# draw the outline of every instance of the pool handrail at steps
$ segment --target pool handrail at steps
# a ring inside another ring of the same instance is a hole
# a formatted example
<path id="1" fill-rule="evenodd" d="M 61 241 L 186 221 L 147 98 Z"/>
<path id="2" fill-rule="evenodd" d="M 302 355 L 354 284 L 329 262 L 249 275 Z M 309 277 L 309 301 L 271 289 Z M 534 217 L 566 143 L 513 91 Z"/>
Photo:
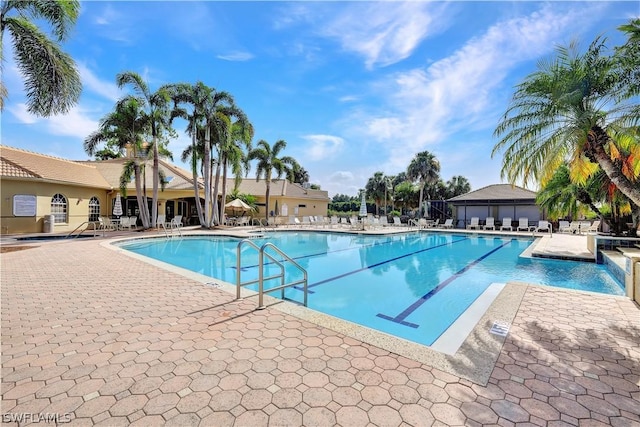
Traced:
<path id="1" fill-rule="evenodd" d="M 79 225 L 72 231 L 67 235 L 67 238 L 69 238 L 77 231 L 83 226 L 86 224 L 87 226 L 84 230 L 80 230 L 75 236 L 72 237 L 76 238 L 85 231 L 89 230 L 91 225 L 94 232 L 93 235 L 94 239 L 96 236 L 96 232 L 98 231 L 97 224 L 99 224 L 95 221 L 85 221 Z M 104 228 L 103 230 L 103 238 L 104 236 Z"/>
<path id="2" fill-rule="evenodd" d="M 266 290 L 268 293 L 280 290 L 282 291 L 282 299 L 284 299 L 284 291 L 286 288 L 302 284 L 303 286 L 303 304 L 306 308 L 308 299 L 308 279 L 307 272 L 303 267 L 272 243 L 268 242 L 259 247 L 249 239 L 243 239 L 238 243 L 236 251 L 236 299 L 241 299 L 241 287 L 253 284 L 258 282 L 258 309 L 265 308 L 263 302 L 265 290 L 264 285 L 264 280 L 280 279 L 281 285 Z M 244 244 L 247 244 L 258 251 L 259 256 L 258 275 L 258 280 L 251 280 L 243 283 L 241 280 L 241 249 Z M 285 284 L 285 269 L 283 263 L 278 260 L 273 256 L 266 252 L 266 248 L 270 248 L 279 254 L 285 261 L 289 262 L 303 273 L 303 279 Z M 264 277 L 264 257 L 266 257 L 280 268 L 280 273 L 269 277 Z"/>

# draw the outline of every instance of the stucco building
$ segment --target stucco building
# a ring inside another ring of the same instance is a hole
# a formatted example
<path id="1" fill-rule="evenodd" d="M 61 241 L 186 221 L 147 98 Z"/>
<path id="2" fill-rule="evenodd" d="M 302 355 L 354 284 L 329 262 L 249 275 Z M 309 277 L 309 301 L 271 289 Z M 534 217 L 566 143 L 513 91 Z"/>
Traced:
<path id="1" fill-rule="evenodd" d="M 131 159 L 125 158 L 102 161 L 74 161 L 0 145 L 0 233 L 5 234 L 37 233 L 45 231 L 70 232 L 90 221 L 95 221 L 101 216 L 111 216 L 116 198 L 121 196 L 123 216 L 137 216 L 138 204 L 136 197 L 135 183 L 131 181 L 126 186 L 126 195 L 120 192 L 120 180 L 125 162 Z M 159 190 L 158 201 L 158 214 L 165 214 L 167 220 L 182 214 L 184 224 L 198 224 L 195 205 L 196 199 L 191 173 L 161 159 L 159 166 L 165 178 L 164 190 Z M 326 191 L 315 190 L 282 180 L 274 180 L 271 184 L 269 210 L 284 217 L 288 215 L 326 215 L 330 199 Z M 264 217 L 266 186 L 264 180 L 244 178 L 238 188 L 239 193 L 256 195 L 259 211 L 253 216 Z M 150 160 L 145 167 L 144 183 L 147 202 L 151 204 L 152 190 L 152 165 Z M 227 194 L 234 189 L 234 178 L 229 178 L 226 183 Z M 199 198 L 204 199 L 202 179 L 197 182 Z"/>

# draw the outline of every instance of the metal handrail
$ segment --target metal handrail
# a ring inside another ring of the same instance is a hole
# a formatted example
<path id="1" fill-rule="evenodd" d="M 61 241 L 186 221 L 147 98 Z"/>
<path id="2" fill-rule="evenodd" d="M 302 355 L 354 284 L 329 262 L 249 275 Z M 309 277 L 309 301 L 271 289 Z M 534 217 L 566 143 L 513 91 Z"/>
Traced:
<path id="1" fill-rule="evenodd" d="M 258 309 L 264 308 L 263 297 L 265 292 L 264 287 L 264 280 L 280 279 L 280 285 L 266 290 L 270 293 L 281 289 L 281 296 L 284 300 L 284 291 L 286 288 L 302 284 L 304 293 L 303 305 L 307 307 L 308 297 L 308 278 L 307 271 L 285 253 L 272 243 L 268 242 L 259 247 L 249 239 L 244 239 L 239 242 L 237 247 L 236 272 L 236 299 L 241 299 L 241 287 L 253 284 L 258 282 Z M 242 247 L 245 243 L 257 250 L 259 254 L 258 279 L 245 282 L 241 282 L 241 251 Z M 284 264 L 273 256 L 266 252 L 266 248 L 271 248 L 287 261 L 292 264 L 301 271 L 303 275 L 303 279 L 285 284 L 285 271 Z M 280 268 L 280 273 L 269 277 L 264 277 L 264 258 L 265 256 Z"/>
<path id="2" fill-rule="evenodd" d="M 93 225 L 93 230 L 94 232 L 93 237 L 96 237 L 96 231 L 99 231 L 96 227 L 97 222 L 95 221 L 85 221 L 79 225 L 72 231 L 66 236 L 67 238 L 72 236 L 74 232 L 75 232 L 80 229 L 83 225 L 87 224 L 87 229 L 81 231 L 85 231 L 89 230 L 89 225 Z M 76 238 L 82 233 L 78 233 L 78 234 L 73 237 Z M 104 228 L 103 230 L 103 238 L 104 236 Z"/>

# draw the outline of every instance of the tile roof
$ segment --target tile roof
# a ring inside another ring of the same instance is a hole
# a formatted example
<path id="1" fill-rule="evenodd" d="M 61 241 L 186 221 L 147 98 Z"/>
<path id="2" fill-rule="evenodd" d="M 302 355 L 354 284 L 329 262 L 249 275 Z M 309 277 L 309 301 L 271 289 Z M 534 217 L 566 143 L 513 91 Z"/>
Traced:
<path id="1" fill-rule="evenodd" d="M 454 197 L 448 200 L 448 202 L 468 201 L 493 200 L 533 200 L 536 196 L 536 192 L 509 184 L 493 184 L 465 194 Z"/>
<path id="2" fill-rule="evenodd" d="M 159 160 L 159 169 L 164 173 L 165 179 L 170 180 L 165 186 L 165 190 L 189 190 L 193 189 L 191 173 L 175 166 L 163 160 Z M 94 166 L 104 177 L 107 182 L 114 188 L 120 188 L 120 177 L 122 174 L 125 163 L 131 159 L 128 158 L 120 158 L 101 161 L 86 161 L 81 163 Z M 151 189 L 153 185 L 153 174 L 151 173 L 153 166 L 153 161 L 149 159 L 146 163 L 146 174 L 144 174 L 147 188 Z M 135 191 L 135 181 L 133 180 L 127 185 L 127 189 Z"/>
<path id="3" fill-rule="evenodd" d="M 11 147 L 0 145 L 1 176 L 6 177 L 38 179 L 97 188 L 111 188 L 111 186 L 95 167 L 82 163 Z"/>
<path id="4" fill-rule="evenodd" d="M 124 165 L 130 158 L 122 158 L 99 161 L 73 161 L 28 151 L 0 145 L 0 158 L 1 176 L 6 177 L 40 179 L 68 183 L 81 184 L 86 186 L 99 188 L 118 189 Z M 295 198 L 329 201 L 328 192 L 323 190 L 304 189 L 300 184 L 292 183 L 282 179 L 272 180 L 271 187 L 271 195 Z M 161 159 L 158 165 L 169 181 L 165 186 L 165 190 L 193 190 L 192 173 Z M 253 178 L 243 178 L 238 189 L 240 193 L 251 194 L 260 196 L 266 194 L 266 184 L 264 180 L 257 181 Z M 153 173 L 145 173 L 146 187 L 151 190 L 153 184 Z M 227 191 L 232 191 L 234 184 L 234 178 L 230 176 L 227 180 Z M 146 171 L 151 172 L 153 163 L 149 159 L 146 163 Z M 135 183 L 133 179 L 127 186 L 128 190 L 135 191 Z M 200 188 L 204 187 L 201 176 L 199 182 Z"/>

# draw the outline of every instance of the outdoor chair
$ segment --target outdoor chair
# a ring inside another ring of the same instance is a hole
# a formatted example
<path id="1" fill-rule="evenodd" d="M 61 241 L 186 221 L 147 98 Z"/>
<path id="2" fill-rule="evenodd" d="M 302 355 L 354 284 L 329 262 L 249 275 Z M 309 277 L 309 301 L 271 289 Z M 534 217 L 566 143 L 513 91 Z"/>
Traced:
<path id="1" fill-rule="evenodd" d="M 469 229 L 480 229 L 479 221 L 479 217 L 472 217 L 469 224 L 466 228 Z"/>
<path id="2" fill-rule="evenodd" d="M 586 230 L 586 232 L 593 232 L 597 233 L 599 230 L 599 229 L 601 222 L 600 220 L 595 220 Z"/>
<path id="3" fill-rule="evenodd" d="M 502 224 L 500 228 L 501 231 L 506 230 L 513 231 L 512 222 L 512 218 L 508 217 L 504 217 L 502 221 Z"/>
<path id="4" fill-rule="evenodd" d="M 438 228 L 451 229 L 453 228 L 453 219 L 451 218 L 447 219 L 446 220 L 444 223 L 439 225 Z"/>
<path id="5" fill-rule="evenodd" d="M 560 227 L 559 232 L 564 233 L 576 234 L 579 232 L 580 228 L 580 222 L 578 221 L 573 221 L 568 225 L 570 226 Z"/>
<path id="6" fill-rule="evenodd" d="M 539 222 L 538 220 L 538 225 L 535 229 L 536 232 L 550 232 L 551 230 L 551 226 L 549 222 L 545 220 L 540 220 Z"/>
<path id="7" fill-rule="evenodd" d="M 558 224 L 558 232 L 565 232 L 569 229 L 570 225 L 570 222 L 565 220 L 560 220 Z"/>
<path id="8" fill-rule="evenodd" d="M 495 230 L 495 226 L 494 217 L 487 217 L 485 223 L 485 224 L 483 227 L 484 230 L 490 230 L 488 229 Z"/>
<path id="9" fill-rule="evenodd" d="M 400 217 L 396 216 L 394 216 L 393 219 L 393 226 L 398 227 L 402 227 L 403 225 L 400 219 Z"/>
<path id="10" fill-rule="evenodd" d="M 170 224 L 170 228 L 177 228 L 182 227 L 182 215 L 176 215 L 175 217 L 171 219 Z"/>
<path id="11" fill-rule="evenodd" d="M 516 229 L 516 231 L 532 231 L 536 228 L 534 227 L 529 226 L 529 221 L 527 217 L 520 217 L 519 219 L 519 223 Z"/>

